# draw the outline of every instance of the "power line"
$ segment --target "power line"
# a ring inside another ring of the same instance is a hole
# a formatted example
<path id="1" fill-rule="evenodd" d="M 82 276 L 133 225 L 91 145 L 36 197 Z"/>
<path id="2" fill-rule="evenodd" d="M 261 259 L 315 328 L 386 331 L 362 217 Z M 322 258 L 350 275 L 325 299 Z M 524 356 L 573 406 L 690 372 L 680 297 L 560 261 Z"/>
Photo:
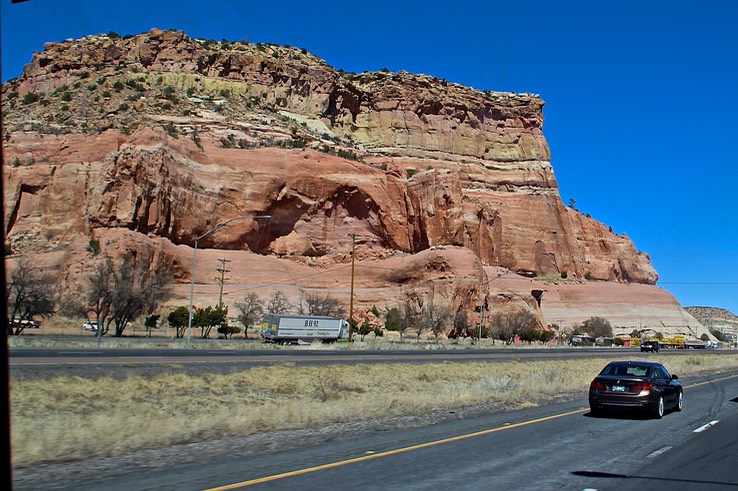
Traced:
<path id="1" fill-rule="evenodd" d="M 659 281 L 658 284 L 684 285 L 738 285 L 738 281 Z"/>

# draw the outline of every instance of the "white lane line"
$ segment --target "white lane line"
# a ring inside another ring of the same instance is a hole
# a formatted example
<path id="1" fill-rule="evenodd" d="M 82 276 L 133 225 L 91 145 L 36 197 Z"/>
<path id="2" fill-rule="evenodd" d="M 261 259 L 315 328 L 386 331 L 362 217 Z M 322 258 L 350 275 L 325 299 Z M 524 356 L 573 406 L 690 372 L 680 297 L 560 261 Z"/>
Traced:
<path id="1" fill-rule="evenodd" d="M 702 432 L 718 423 L 720 421 L 718 420 L 714 420 L 692 431 L 695 433 L 699 433 Z"/>
<path id="2" fill-rule="evenodd" d="M 673 446 L 669 445 L 664 447 L 663 447 L 653 452 L 646 457 L 651 458 L 653 458 L 658 456 L 664 453 L 673 448 Z"/>

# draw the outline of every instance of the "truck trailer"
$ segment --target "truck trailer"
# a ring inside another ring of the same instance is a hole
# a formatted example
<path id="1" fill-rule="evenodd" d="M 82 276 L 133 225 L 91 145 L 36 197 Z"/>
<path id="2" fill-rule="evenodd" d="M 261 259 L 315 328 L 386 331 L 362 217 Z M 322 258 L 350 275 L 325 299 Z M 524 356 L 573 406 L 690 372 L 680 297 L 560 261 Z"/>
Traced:
<path id="1" fill-rule="evenodd" d="M 325 342 L 330 342 L 348 338 L 349 328 L 349 323 L 343 319 L 324 316 L 310 316 L 266 313 L 263 317 L 260 335 L 264 342 L 268 342 L 284 344 L 297 344 L 301 342 L 309 342 L 317 340 Z"/>

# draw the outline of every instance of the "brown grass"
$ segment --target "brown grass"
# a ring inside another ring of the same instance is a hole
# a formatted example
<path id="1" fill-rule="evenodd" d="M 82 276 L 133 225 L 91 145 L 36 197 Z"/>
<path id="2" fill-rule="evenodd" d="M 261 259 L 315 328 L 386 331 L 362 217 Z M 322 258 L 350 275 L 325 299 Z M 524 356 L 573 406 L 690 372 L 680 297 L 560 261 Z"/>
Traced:
<path id="1" fill-rule="evenodd" d="M 315 427 L 340 422 L 424 413 L 482 404 L 501 404 L 511 408 L 541 404 L 564 395 L 583 397 L 589 382 L 607 361 L 599 358 L 591 359 L 526 362 L 451 362 L 416 364 L 401 363 L 318 366 L 300 366 L 281 364 L 251 368 L 228 375 L 209 373 L 194 376 L 178 373 L 145 377 L 134 375 L 119 379 L 105 377 L 96 379 L 63 376 L 47 379 L 24 378 L 11 380 L 13 462 L 17 468 L 43 462 L 80 459 L 96 456 L 113 456 L 137 450 L 280 429 Z M 738 367 L 738 355 L 658 356 L 671 371 L 683 375 Z"/>

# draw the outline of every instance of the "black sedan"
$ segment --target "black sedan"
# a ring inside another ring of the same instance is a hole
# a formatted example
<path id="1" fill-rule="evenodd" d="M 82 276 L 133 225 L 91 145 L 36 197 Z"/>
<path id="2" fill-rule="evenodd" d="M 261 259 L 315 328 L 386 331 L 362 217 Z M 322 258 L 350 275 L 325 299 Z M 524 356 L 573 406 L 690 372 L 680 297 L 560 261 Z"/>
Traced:
<path id="1" fill-rule="evenodd" d="M 647 361 L 624 360 L 610 362 L 590 384 L 589 395 L 589 402 L 591 413 L 596 415 L 602 408 L 638 408 L 647 410 L 654 414 L 657 418 L 661 418 L 667 408 L 672 408 L 677 411 L 681 411 L 683 404 L 683 390 L 677 376 L 669 373 L 663 365 L 657 362 Z"/>
<path id="2" fill-rule="evenodd" d="M 658 341 L 646 341 L 641 343 L 641 352 L 645 352 L 647 351 L 654 352 L 658 353 L 660 348 Z"/>

